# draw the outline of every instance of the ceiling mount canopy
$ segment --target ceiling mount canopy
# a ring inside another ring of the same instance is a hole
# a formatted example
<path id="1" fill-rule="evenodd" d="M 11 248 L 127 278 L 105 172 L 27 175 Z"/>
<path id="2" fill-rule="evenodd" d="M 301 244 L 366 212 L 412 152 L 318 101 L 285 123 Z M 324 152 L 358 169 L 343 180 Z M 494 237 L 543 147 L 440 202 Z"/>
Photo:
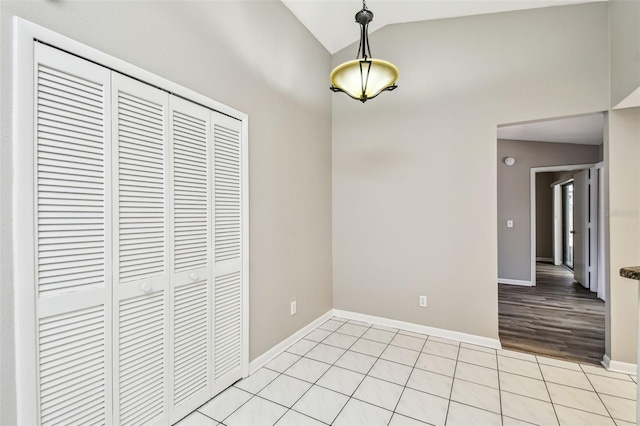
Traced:
<path id="1" fill-rule="evenodd" d="M 373 19 L 373 13 L 368 9 L 364 0 L 363 7 L 355 16 L 355 20 L 360 26 L 361 36 L 356 60 L 346 62 L 336 67 L 330 74 L 331 90 L 335 92 L 343 92 L 354 99 L 364 102 L 375 97 L 384 91 L 390 91 L 397 88 L 395 83 L 399 74 L 398 69 L 389 62 L 371 57 L 368 34 L 368 25 Z"/>

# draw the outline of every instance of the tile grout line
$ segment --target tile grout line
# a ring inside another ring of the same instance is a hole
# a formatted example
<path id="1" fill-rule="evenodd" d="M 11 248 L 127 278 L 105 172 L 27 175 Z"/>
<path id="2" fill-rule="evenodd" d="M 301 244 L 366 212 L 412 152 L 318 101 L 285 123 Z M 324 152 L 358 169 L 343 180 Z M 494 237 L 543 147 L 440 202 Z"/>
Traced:
<path id="1" fill-rule="evenodd" d="M 391 343 L 399 333 L 400 329 L 396 329 L 394 335 L 386 345 L 374 362 L 368 370 L 364 375 L 363 379 L 360 382 L 349 398 L 345 404 L 338 413 L 334 419 L 332 423 L 336 420 L 349 402 L 352 399 L 360 400 L 354 397 L 355 394 L 360 387 L 361 385 L 367 377 L 369 377 L 369 374 L 375 365 L 381 358 L 382 354 L 386 351 L 389 346 L 391 346 Z M 369 404 L 375 406 L 387 410 L 383 407 L 381 407 L 377 405 L 371 404 Z M 371 324 L 371 325 L 367 331 L 371 330 L 373 326 L 373 324 Z M 354 343 L 351 347 L 358 341 L 354 342 Z M 365 401 L 361 401 L 366 403 L 368 403 Z M 393 417 L 393 413 L 392 411 L 392 416 L 390 417 Z M 387 331 L 385 330 L 379 330 L 382 331 Z M 366 334 L 366 332 L 362 334 Z M 379 342 L 377 343 L 381 343 L 383 342 Z"/>
<path id="2" fill-rule="evenodd" d="M 396 413 L 396 411 L 409 382 L 410 379 L 422 354 L 422 349 L 423 350 L 430 336 L 426 335 L 427 337 L 423 343 L 421 348 L 415 361 L 411 371 L 405 382 L 405 384 L 393 410 L 392 411 L 392 415 L 387 424 L 388 426 Z M 419 369 L 422 371 L 424 370 Z M 397 414 L 401 415 L 400 413 Z M 453 379 L 452 382 L 453 385 Z"/>
<path id="3" fill-rule="evenodd" d="M 502 399 L 502 394 L 500 378 L 500 374 L 501 372 L 499 366 L 499 356 L 496 350 L 496 367 L 497 371 L 498 387 L 498 392 L 500 408 L 500 424 L 504 426 L 504 417 Z"/>
<path id="4" fill-rule="evenodd" d="M 573 388 L 571 389 L 583 390 L 598 393 L 597 391 L 590 391 L 590 390 L 562 383 L 558 383 L 550 380 L 540 379 L 510 371 L 504 371 L 504 373 L 513 375 L 530 379 L 563 386 Z M 579 372 L 569 368 L 561 367 L 545 364 L 539 364 L 539 366 L 543 366 L 557 368 L 565 370 L 572 372 Z M 621 382 L 632 383 L 628 381 L 600 375 L 593 373 L 587 373 L 589 374 L 593 374 L 597 376 L 621 381 Z M 535 398 L 509 391 L 504 391 L 506 392 L 531 398 L 540 400 L 539 398 Z M 535 364 L 537 362 L 524 360 L 522 359 L 510 358 L 516 360 L 528 362 Z M 605 395 L 614 396 L 618 397 L 619 396 L 602 393 Z M 630 400 L 634 400 L 629 398 L 619 397 L 625 399 Z M 469 364 L 468 362 L 462 361 L 461 362 Z M 479 365 L 477 364 L 471 364 L 474 365 Z"/>
<path id="5" fill-rule="evenodd" d="M 316 386 L 318 381 L 322 379 L 327 372 L 334 366 L 335 366 L 335 363 L 339 361 L 349 350 L 359 339 L 360 338 L 356 338 L 356 340 L 347 348 L 341 348 L 339 349 L 344 349 L 344 351 L 342 355 L 336 359 L 333 364 L 330 364 L 330 366 L 324 373 L 320 375 L 316 381 L 293 403 L 289 409 L 301 414 L 307 416 L 324 424 L 326 424 L 325 422 L 321 420 L 304 413 L 302 413 L 296 410 L 293 410 L 294 405 L 298 403 L 314 386 Z M 320 344 L 334 333 L 340 334 L 344 334 L 342 333 L 337 333 L 337 330 L 341 328 L 347 324 L 356 325 L 358 324 L 349 323 L 348 319 L 347 321 L 344 322 L 332 332 L 316 345 L 314 348 Z M 367 332 L 372 326 L 372 324 L 371 324 L 363 334 Z M 338 414 L 342 411 L 344 407 L 344 405 Z M 334 418 L 331 423 L 328 424 L 332 424 L 335 419 L 336 418 Z M 313 360 L 318 362 L 322 362 L 323 361 Z M 327 388 L 325 388 L 321 386 L 319 386 L 325 389 Z M 301 359 L 306 357 L 303 356 Z M 344 404 L 348 403 L 349 400 Z M 322 324 L 323 326 L 326 322 Z M 350 335 L 350 336 L 355 337 L 355 336 Z M 333 390 L 329 389 L 328 390 L 332 391 Z M 311 358 L 306 358 L 309 359 L 313 359 Z M 319 325 L 319 327 L 317 329 L 321 327 Z M 299 360 L 295 362 L 297 363 Z M 326 345 L 329 346 L 331 345 Z M 324 363 L 327 364 L 329 363 Z M 290 377 L 292 376 L 287 376 Z M 338 393 L 340 392 L 335 392 Z"/>
<path id="6" fill-rule="evenodd" d="M 453 375 L 452 384 L 447 404 L 447 410 L 445 416 L 444 424 L 446 425 L 451 404 L 451 400 L 455 383 L 455 374 L 457 370 L 458 363 L 460 355 L 460 351 L 462 346 L 461 345 L 458 347 L 458 351 L 457 356 L 455 361 L 455 365 Z"/>
<path id="7" fill-rule="evenodd" d="M 617 424 L 613 418 L 613 417 L 611 413 L 599 394 L 595 388 L 589 377 L 582 367 L 581 365 L 580 367 L 583 372 L 583 373 L 589 382 L 597 396 L 600 401 L 604 407 L 610 418 Z"/>
<path id="8" fill-rule="evenodd" d="M 569 405 L 555 403 L 538 398 L 512 391 L 507 391 L 505 390 L 500 392 L 502 392 L 534 400 L 543 402 L 550 403 L 555 406 L 556 405 L 591 414 L 606 417 L 606 416 L 594 412 L 579 408 L 569 406 Z M 515 373 L 507 372 L 503 372 L 505 373 L 515 375 L 533 380 L 536 380 L 541 382 L 553 384 L 587 392 L 591 392 L 600 395 L 597 391 L 590 391 L 583 388 L 579 388 L 574 386 L 552 382 L 548 382 L 545 380 L 536 379 L 528 376 L 519 375 Z M 632 400 L 627 398 L 619 397 L 615 395 L 603 394 L 605 395 L 612 396 L 623 399 Z M 576 370 L 569 369 L 562 367 L 556 367 L 570 371 L 577 372 Z M 488 387 L 487 385 L 478 384 L 482 386 Z M 510 416 L 506 416 L 506 417 L 514 418 Z M 611 415 L 610 417 L 615 420 Z M 599 377 L 605 377 L 604 375 Z M 548 389 L 547 391 L 548 395 L 549 393 Z M 549 399 L 551 400 L 551 396 Z"/>
<path id="9" fill-rule="evenodd" d="M 376 361 L 381 360 L 389 362 L 393 364 L 400 365 L 398 366 L 410 367 L 409 365 L 405 364 L 392 360 L 384 358 L 374 356 L 366 353 L 354 351 L 355 350 L 351 350 L 351 346 L 358 342 L 357 341 L 347 348 L 343 348 L 335 346 L 331 346 L 338 349 L 346 350 L 345 351 L 349 350 L 354 353 L 371 357 L 376 358 Z M 338 368 L 339 368 L 355 373 L 368 375 L 365 373 L 342 366 L 335 365 L 335 362 L 334 364 L 330 364 L 326 362 L 318 360 L 311 358 L 308 359 L 332 366 L 334 365 Z M 414 352 L 418 352 L 417 351 L 409 348 L 393 345 L 391 345 L 387 343 L 366 339 L 364 339 L 375 343 L 379 343 L 385 345 L 385 350 L 387 346 L 391 346 L 397 348 L 414 351 Z M 419 369 L 419 370 L 435 374 L 446 377 L 452 377 L 441 373 L 435 372 L 430 370 L 426 370 L 418 367 L 415 368 Z M 398 385 L 398 383 L 385 379 L 377 377 L 371 376 L 372 377 L 385 382 Z M 453 361 L 455 361 L 455 359 L 454 358 L 450 358 L 438 356 L 441 358 Z M 299 356 L 300 357 L 307 357 L 304 355 L 300 355 L 293 353 L 289 352 L 290 354 Z M 273 370 L 265 366 L 261 368 L 266 368 L 272 371 L 279 373 L 281 373 L 276 370 Z M 433 355 L 425 352 L 420 352 L 419 355 L 423 354 L 428 355 Z M 326 389 L 333 390 L 331 389 L 321 385 L 317 385 Z M 476 366 L 478 366 L 474 364 L 470 364 L 468 365 Z M 429 392 L 420 391 L 424 393 L 428 393 Z M 405 337 L 407 335 L 401 334 Z M 286 375 L 289 377 L 293 377 L 294 376 L 290 376 Z M 332 345 L 328 345 L 326 346 L 330 346 Z M 484 367 L 482 368 L 486 368 L 488 367 Z M 306 383 L 310 383 L 312 382 L 308 382 Z M 327 338 L 329 337 L 328 335 Z"/>
<path id="10" fill-rule="evenodd" d="M 293 403 L 289 409 L 309 417 L 326 424 L 326 423 L 321 420 L 304 413 L 302 413 L 296 410 L 293 410 L 293 406 L 305 396 L 314 386 L 318 386 L 324 389 L 338 393 L 343 396 L 344 394 L 335 391 L 331 389 L 326 388 L 317 384 L 318 381 L 322 379 L 327 372 L 334 366 L 341 368 L 335 365 L 349 350 L 349 349 L 354 346 L 361 337 L 357 337 L 355 341 L 347 348 L 339 348 L 344 349 L 344 353 L 339 357 L 336 360 L 319 378 L 313 383 L 311 387 L 306 391 Z M 346 324 L 356 325 L 361 327 L 365 327 L 358 324 L 350 323 L 348 320 L 339 327 L 323 340 L 323 341 L 327 339 L 331 334 L 336 333 L 338 329 L 342 328 Z M 332 424 L 337 418 L 344 408 L 348 403 L 352 396 L 348 396 L 348 398 L 346 402 L 335 417 L 329 424 Z M 363 335 L 372 328 L 373 324 L 370 324 L 366 331 L 361 335 Z M 342 332 L 337 334 L 343 334 Z M 353 337 L 357 336 L 349 335 Z M 318 343 L 319 345 L 322 341 Z M 307 359 L 312 359 L 311 357 Z M 321 360 L 317 362 L 322 362 Z M 329 346 L 331 345 L 326 345 Z M 313 360 L 316 361 L 318 360 Z M 329 363 L 324 363 L 327 364 Z M 364 381 L 364 376 L 363 379 Z"/>
<path id="11" fill-rule="evenodd" d="M 549 400 L 553 410 L 558 425 L 560 425 L 559 417 L 558 416 L 550 392 L 539 362 L 537 356 L 534 358 L 536 359 L 536 363 L 538 366 L 539 371 L 546 389 L 549 396 Z"/>
<path id="12" fill-rule="evenodd" d="M 283 353 L 287 352 L 286 353 L 297 356 L 300 358 L 282 371 L 273 370 L 265 366 L 261 368 L 266 368 L 271 371 L 277 372 L 279 374 L 275 377 L 258 391 L 258 393 L 252 393 L 240 388 L 237 388 L 250 394 L 253 396 L 246 401 L 238 407 L 227 416 L 224 419 L 221 424 L 246 404 L 255 397 L 257 397 L 276 404 L 286 408 L 285 412 L 274 422 L 274 425 L 281 420 L 281 419 L 291 408 L 265 398 L 260 397 L 258 394 L 260 392 L 276 380 L 281 376 L 285 374 L 283 373 L 290 368 L 295 364 L 301 359 L 306 357 L 304 355 L 300 355 L 286 351 L 293 345 L 291 345 L 284 350 Z M 314 341 L 312 342 L 317 343 L 305 353 L 305 355 L 322 342 L 318 342 Z M 320 328 L 320 326 L 310 332 L 307 335 Z M 294 402 L 293 406 L 300 398 Z M 304 335 L 302 338 L 297 341 L 304 339 Z M 305 391 L 301 397 L 306 393 Z M 329 335 L 333 334 L 332 331 Z M 313 340 L 307 339 L 305 339 L 311 341 Z M 286 375 L 290 378 L 291 376 Z M 329 331 L 324 329 L 323 329 L 325 331 Z M 281 353 L 278 357 L 282 355 Z M 215 418 L 214 420 L 218 421 Z M 314 385 L 312 385 L 309 389 Z M 234 386 L 236 382 L 235 381 Z M 323 323 L 324 324 L 327 322 Z"/>

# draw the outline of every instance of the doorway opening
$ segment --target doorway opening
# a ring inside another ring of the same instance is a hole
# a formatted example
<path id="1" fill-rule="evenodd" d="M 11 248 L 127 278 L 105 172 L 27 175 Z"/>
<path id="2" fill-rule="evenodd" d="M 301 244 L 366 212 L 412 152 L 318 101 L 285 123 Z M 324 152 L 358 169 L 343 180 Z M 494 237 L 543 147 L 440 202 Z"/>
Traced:
<path id="1" fill-rule="evenodd" d="M 604 126 L 603 114 L 498 127 L 498 210 L 499 334 L 503 347 L 558 358 L 590 363 L 600 363 L 605 352 L 604 252 L 602 219 L 604 208 L 602 181 Z M 590 126 L 592 131 L 583 131 Z"/>

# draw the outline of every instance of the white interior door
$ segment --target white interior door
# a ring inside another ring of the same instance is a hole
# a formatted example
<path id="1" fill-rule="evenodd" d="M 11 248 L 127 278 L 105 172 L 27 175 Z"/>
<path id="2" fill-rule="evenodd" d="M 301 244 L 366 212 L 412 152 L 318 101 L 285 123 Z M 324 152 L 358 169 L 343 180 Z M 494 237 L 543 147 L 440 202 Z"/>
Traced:
<path id="1" fill-rule="evenodd" d="M 588 170 L 589 174 L 588 187 L 588 244 L 587 249 L 589 286 L 592 292 L 597 292 L 599 283 L 598 244 L 599 221 L 598 200 L 599 186 L 598 171 L 595 166 Z"/>
<path id="2" fill-rule="evenodd" d="M 597 248 L 597 274 L 598 278 L 597 293 L 597 297 L 606 302 L 605 254 L 605 244 L 604 221 L 605 214 L 604 203 L 604 167 L 600 167 L 596 169 L 597 173 L 598 185 L 597 209 L 598 213 L 597 218 L 598 225 L 597 230 L 598 239 Z"/>
<path id="3" fill-rule="evenodd" d="M 171 341 L 172 369 L 172 422 L 177 421 L 207 401 L 212 395 L 212 338 L 211 334 L 212 290 L 212 268 L 211 193 L 212 189 L 210 119 L 210 111 L 202 106 L 171 96 L 171 139 L 172 153 L 171 158 L 173 206 L 172 214 L 173 230 L 172 259 L 172 337 Z"/>
<path id="4" fill-rule="evenodd" d="M 113 72 L 113 155 L 114 281 L 114 343 L 115 365 L 114 371 L 115 425 L 167 424 L 169 420 L 168 398 L 169 298 L 169 240 L 168 133 L 168 94 L 152 87 Z"/>
<path id="5" fill-rule="evenodd" d="M 111 424 L 111 298 L 110 213 L 108 208 L 110 199 L 110 184 L 107 178 L 110 165 L 110 71 L 104 68 L 39 43 L 35 43 L 35 151 L 30 163 L 20 165 L 34 171 L 35 181 L 34 259 L 35 263 L 31 270 L 35 277 L 35 336 L 28 336 L 36 342 L 34 367 L 37 372 L 36 405 L 28 407 L 29 414 L 20 418 L 33 424 Z M 34 384 L 20 382 L 20 387 Z"/>
<path id="6" fill-rule="evenodd" d="M 244 213 L 243 170 L 241 161 L 243 157 L 242 146 L 242 123 L 238 120 L 216 112 L 211 112 L 212 118 L 214 150 L 214 192 L 213 209 L 215 213 L 214 226 L 214 257 L 215 261 L 214 274 L 214 356 L 215 392 L 220 391 L 242 377 L 243 357 L 243 337 L 246 333 L 243 317 L 244 296 L 243 291 L 243 239 Z"/>
<path id="7" fill-rule="evenodd" d="M 573 206 L 574 214 L 573 227 L 574 257 L 573 259 L 575 280 L 586 288 L 590 288 L 589 271 L 589 231 L 588 227 L 589 213 L 589 195 L 588 170 L 583 170 L 574 174 Z"/>
<path id="8" fill-rule="evenodd" d="M 563 250 L 562 217 L 562 196 L 561 185 L 558 184 L 553 186 L 553 261 L 554 265 L 561 265 L 563 260 Z"/>

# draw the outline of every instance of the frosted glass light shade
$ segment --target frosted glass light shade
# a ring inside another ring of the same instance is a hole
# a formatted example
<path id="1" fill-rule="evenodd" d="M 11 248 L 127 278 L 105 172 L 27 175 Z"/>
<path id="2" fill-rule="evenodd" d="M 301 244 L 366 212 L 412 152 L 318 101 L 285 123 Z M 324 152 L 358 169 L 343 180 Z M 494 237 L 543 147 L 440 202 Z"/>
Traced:
<path id="1" fill-rule="evenodd" d="M 398 69 L 392 64 L 386 61 L 372 58 L 358 59 L 346 62 L 336 67 L 332 72 L 330 76 L 330 81 L 333 86 L 332 90 L 343 91 L 351 97 L 362 101 L 363 102 L 376 96 L 384 90 L 392 90 L 396 88 L 395 84 L 399 74 Z"/>

